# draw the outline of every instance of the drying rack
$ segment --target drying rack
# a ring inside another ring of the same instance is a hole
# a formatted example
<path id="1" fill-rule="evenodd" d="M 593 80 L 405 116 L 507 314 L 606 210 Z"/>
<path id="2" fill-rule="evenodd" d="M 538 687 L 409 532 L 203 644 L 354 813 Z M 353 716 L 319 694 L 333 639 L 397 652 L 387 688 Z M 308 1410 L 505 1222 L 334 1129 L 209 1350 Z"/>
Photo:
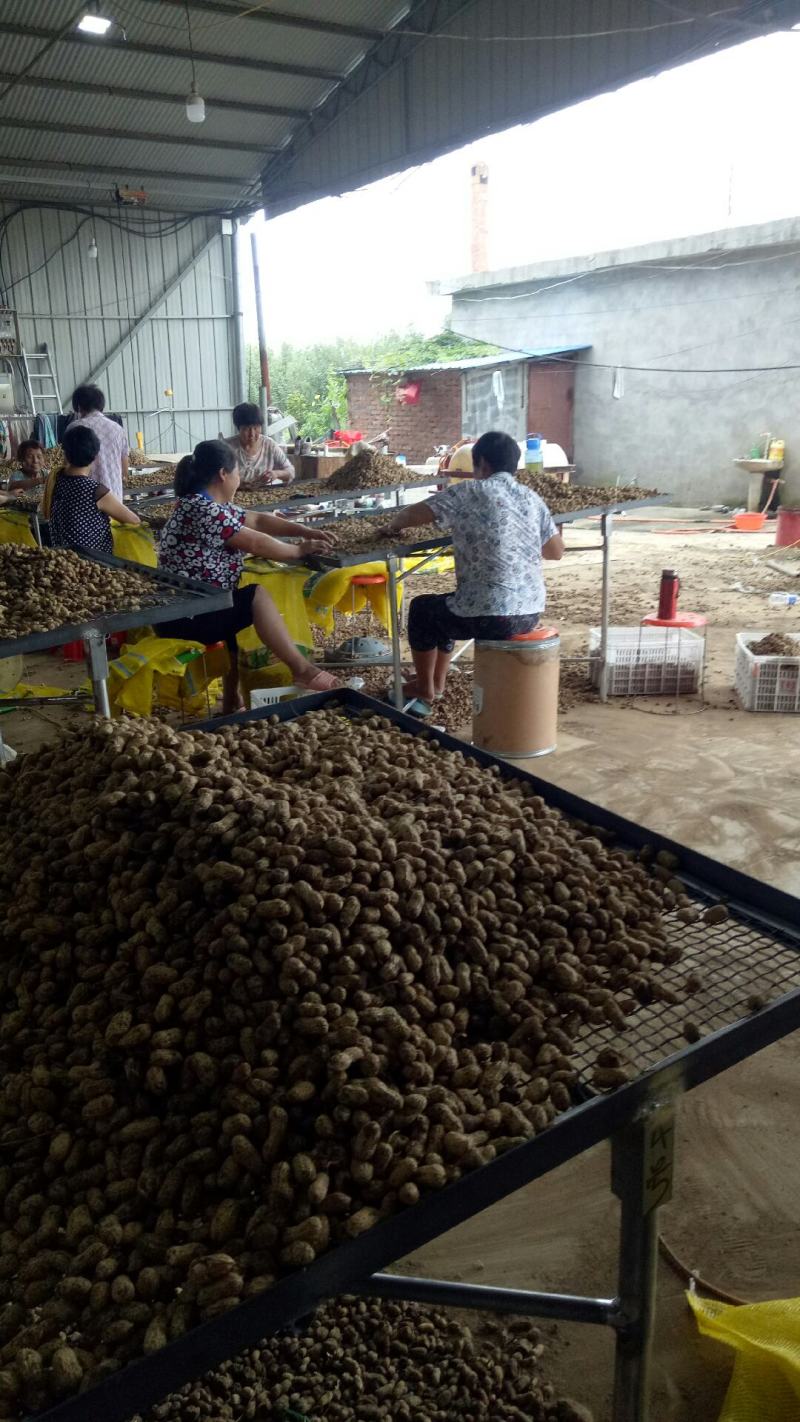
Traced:
<path id="1" fill-rule="evenodd" d="M 676 875 L 700 906 L 725 902 L 731 915 L 723 925 L 685 925 L 670 914 L 668 931 L 686 950 L 678 971 L 702 957 L 705 990 L 692 1001 L 692 1014 L 703 1036 L 692 1046 L 682 1036 L 683 1010 L 661 1002 L 634 1014 L 624 1038 L 627 1053 L 636 1057 L 636 1076 L 610 1095 L 595 1095 L 585 1086 L 576 1103 L 535 1138 L 326 1253 L 308 1267 L 283 1278 L 275 1286 L 38 1417 L 38 1422 L 123 1422 L 267 1336 L 304 1318 L 326 1299 L 346 1293 L 543 1317 L 609 1327 L 615 1335 L 615 1368 L 612 1422 L 649 1422 L 649 1361 L 654 1327 L 659 1207 L 672 1197 L 676 1116 L 682 1095 L 800 1027 L 800 901 L 449 736 L 353 691 L 336 691 L 209 721 L 193 728 L 207 730 L 265 719 L 291 720 L 334 704 L 349 718 L 375 714 L 486 767 L 494 767 L 504 779 L 522 781 L 546 802 L 626 847 L 669 851 L 680 860 Z M 621 1203 L 617 1290 L 606 1298 L 503 1288 L 387 1274 L 386 1267 L 606 1139 L 612 1147 L 611 1188 Z M 620 1036 L 603 1026 L 578 1046 L 578 1066 L 587 1070 L 599 1047 Z M 754 993 L 766 1004 L 754 1011 L 747 1003 Z"/>
<path id="2" fill-rule="evenodd" d="M 161 569 L 153 569 L 135 562 L 96 552 L 79 554 L 88 561 L 135 573 L 151 582 L 164 593 L 164 601 L 152 606 L 120 612 L 100 613 L 79 623 L 67 624 L 42 632 L 30 633 L 20 637 L 0 640 L 0 658 L 34 653 L 75 641 L 83 642 L 90 671 L 95 709 L 101 716 L 110 717 L 106 637 L 112 633 L 183 618 L 191 618 L 201 613 L 223 609 L 232 606 L 232 593 Z"/>

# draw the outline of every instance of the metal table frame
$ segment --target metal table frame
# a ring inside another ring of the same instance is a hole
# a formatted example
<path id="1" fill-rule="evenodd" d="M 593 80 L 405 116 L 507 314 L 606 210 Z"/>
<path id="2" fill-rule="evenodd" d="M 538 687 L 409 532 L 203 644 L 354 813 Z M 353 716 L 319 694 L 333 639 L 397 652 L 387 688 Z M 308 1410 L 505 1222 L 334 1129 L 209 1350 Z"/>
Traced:
<path id="1" fill-rule="evenodd" d="M 493 1310 L 609 1326 L 616 1337 L 613 1422 L 647 1422 L 650 1356 L 653 1336 L 659 1206 L 669 1200 L 672 1180 L 675 1114 L 681 1095 L 800 1027 L 799 987 L 780 996 L 760 1010 L 679 1050 L 608 1095 L 593 1095 L 561 1114 L 538 1136 L 323 1255 L 307 1268 L 288 1275 L 269 1290 L 100 1382 L 95 1388 L 42 1414 L 38 1422 L 122 1422 L 269 1335 L 305 1317 L 326 1298 L 352 1293 L 441 1305 Z M 611 1141 L 613 1190 L 621 1202 L 618 1283 L 615 1295 L 599 1298 L 386 1275 L 384 1268 L 604 1140 Z M 800 953 L 800 902 L 793 897 L 705 857 L 533 775 L 354 691 L 319 694 L 198 724 L 184 733 L 265 719 L 292 720 L 325 705 L 338 705 L 346 715 L 375 714 L 484 766 L 496 768 L 502 778 L 525 781 L 536 794 L 571 817 L 611 832 L 618 843 L 635 848 L 647 845 L 679 856 L 679 875 L 690 892 L 710 903 L 725 899 L 735 919 L 775 938 Z"/>
<path id="2" fill-rule="evenodd" d="M 153 569 L 135 562 L 96 552 L 79 554 L 83 558 L 109 567 L 136 573 L 163 589 L 183 594 L 170 602 L 130 611 L 104 614 L 100 613 L 82 623 L 65 625 L 43 632 L 32 633 L 15 639 L 0 640 L 0 659 L 45 650 L 79 640 L 83 642 L 91 677 L 95 709 L 99 715 L 109 719 L 107 637 L 109 633 L 137 628 L 223 609 L 232 606 L 232 593 L 161 569 Z"/>

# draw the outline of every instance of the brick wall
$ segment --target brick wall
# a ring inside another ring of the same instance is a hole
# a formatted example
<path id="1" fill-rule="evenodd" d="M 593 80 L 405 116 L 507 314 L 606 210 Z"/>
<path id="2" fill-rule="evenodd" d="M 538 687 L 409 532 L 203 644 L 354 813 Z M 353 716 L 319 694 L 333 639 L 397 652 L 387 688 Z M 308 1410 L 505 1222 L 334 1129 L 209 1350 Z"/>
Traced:
<path id="1" fill-rule="evenodd" d="M 386 393 L 387 386 L 383 378 L 371 379 L 368 374 L 349 375 L 347 379 L 348 399 L 348 427 L 361 430 L 366 437 L 372 437 L 388 427 L 391 453 L 404 453 L 411 464 L 425 462 L 439 444 L 451 444 L 461 437 L 461 376 L 459 371 L 443 371 L 429 374 L 414 373 L 413 380 L 420 385 L 420 399 L 417 405 L 405 406 L 396 402 L 393 397 L 387 402 L 380 397 Z"/>

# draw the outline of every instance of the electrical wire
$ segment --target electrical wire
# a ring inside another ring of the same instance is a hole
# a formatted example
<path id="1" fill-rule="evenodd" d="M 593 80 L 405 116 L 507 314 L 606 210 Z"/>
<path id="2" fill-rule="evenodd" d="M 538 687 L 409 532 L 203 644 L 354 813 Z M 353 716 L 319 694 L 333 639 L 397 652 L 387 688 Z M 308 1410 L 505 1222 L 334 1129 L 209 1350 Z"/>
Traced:
<path id="1" fill-rule="evenodd" d="M 719 19 L 726 20 L 730 23 L 741 23 L 735 19 L 739 6 L 734 6 L 710 12 L 706 15 L 694 16 L 686 14 L 672 19 L 645 24 L 582 32 L 564 32 L 555 34 L 503 35 L 470 35 L 440 31 L 432 33 L 425 31 L 397 28 L 398 35 L 429 40 L 442 40 L 468 43 L 472 45 L 502 43 L 507 44 L 557 42 L 608 38 L 620 35 L 643 34 L 661 30 L 700 24 L 712 24 Z M 754 36 L 777 32 L 792 33 L 790 27 L 778 27 L 777 31 L 770 26 L 760 27 L 754 25 L 747 27 Z"/>
<path id="2" fill-rule="evenodd" d="M 536 290 L 509 294 L 488 295 L 472 297 L 465 293 L 459 293 L 459 298 L 464 305 L 479 305 L 491 302 L 513 302 L 525 299 L 534 299 L 556 289 L 612 272 L 643 271 L 655 279 L 662 274 L 677 274 L 689 271 L 709 272 L 724 271 L 732 268 L 789 259 L 800 255 L 800 246 L 788 251 L 761 257 L 744 258 L 728 261 L 711 260 L 718 254 L 711 254 L 708 261 L 701 262 L 665 263 L 655 259 L 651 262 L 613 263 L 591 268 L 543 286 L 537 286 Z"/>
<path id="3" fill-rule="evenodd" d="M 648 373 L 688 375 L 729 374 L 765 374 L 769 373 L 800 370 L 800 363 L 786 363 L 782 365 L 768 366 L 700 368 L 689 368 L 627 365 L 622 362 L 601 362 L 585 360 L 575 361 L 574 357 L 557 354 L 549 354 L 545 357 L 540 357 L 537 352 L 509 346 L 496 341 L 492 342 L 501 350 L 517 355 L 522 359 L 545 358 L 549 361 L 580 367 L 615 371 L 620 370 L 636 373 Z M 463 339 L 480 343 L 486 341 L 488 337 L 479 337 L 453 329 L 453 334 Z"/>

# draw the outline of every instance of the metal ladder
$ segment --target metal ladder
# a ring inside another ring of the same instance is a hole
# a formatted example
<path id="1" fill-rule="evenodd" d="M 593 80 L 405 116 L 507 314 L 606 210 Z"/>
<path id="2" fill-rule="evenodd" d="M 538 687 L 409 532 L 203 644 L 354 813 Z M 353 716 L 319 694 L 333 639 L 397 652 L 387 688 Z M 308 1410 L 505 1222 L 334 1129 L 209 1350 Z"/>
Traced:
<path id="1" fill-rule="evenodd" d="M 62 405 L 55 368 L 47 343 L 43 343 L 38 351 L 29 353 L 21 348 L 19 358 L 22 368 L 26 389 L 30 399 L 32 414 L 54 415 L 62 413 Z M 37 363 L 41 365 L 39 369 L 31 368 Z"/>

